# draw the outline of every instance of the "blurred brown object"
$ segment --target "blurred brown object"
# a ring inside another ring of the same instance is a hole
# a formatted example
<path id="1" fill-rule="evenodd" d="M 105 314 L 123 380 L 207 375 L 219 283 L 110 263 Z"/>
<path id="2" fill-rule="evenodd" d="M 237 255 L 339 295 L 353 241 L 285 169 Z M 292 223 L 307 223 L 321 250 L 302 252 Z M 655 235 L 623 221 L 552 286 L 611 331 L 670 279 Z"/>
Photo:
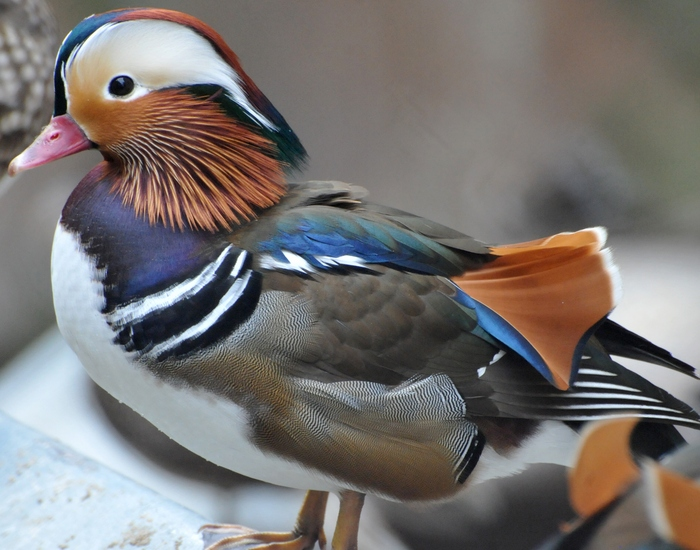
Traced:
<path id="1" fill-rule="evenodd" d="M 635 457 L 632 447 L 632 434 L 639 421 L 634 418 L 619 418 L 600 421 L 585 427 L 576 462 L 569 473 L 569 498 L 580 519 L 560 527 L 560 534 L 547 541 L 539 550 L 589 550 L 657 548 L 667 550 L 700 550 L 700 526 L 697 521 L 697 512 L 700 506 L 700 446 L 692 445 L 681 447 L 665 457 L 658 463 L 648 458 Z"/>
<path id="2" fill-rule="evenodd" d="M 56 20 L 44 0 L 0 0 L 0 169 L 4 175 L 12 158 L 28 145 L 49 118 L 52 104 L 53 89 L 51 77 L 54 59 L 58 44 L 58 36 Z"/>
<path id="3" fill-rule="evenodd" d="M 38 193 L 32 182 L 41 182 L 43 176 L 14 179 L 7 177 L 6 172 L 10 161 L 33 140 L 44 124 L 49 121 L 53 103 L 53 64 L 58 46 L 58 26 L 52 10 L 46 0 L 0 0 L 0 197 L 0 300 L 0 361 L 4 362 L 49 325 L 53 318 L 50 295 L 49 264 L 51 237 L 60 206 L 65 199 L 63 188 L 55 178 Z"/>

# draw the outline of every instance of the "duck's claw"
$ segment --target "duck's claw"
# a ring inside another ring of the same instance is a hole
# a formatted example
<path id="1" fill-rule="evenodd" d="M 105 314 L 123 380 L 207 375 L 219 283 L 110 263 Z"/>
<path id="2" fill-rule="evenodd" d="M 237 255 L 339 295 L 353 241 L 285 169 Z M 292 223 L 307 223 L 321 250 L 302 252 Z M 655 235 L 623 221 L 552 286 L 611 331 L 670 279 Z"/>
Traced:
<path id="1" fill-rule="evenodd" d="M 205 550 L 312 550 L 317 541 L 321 549 L 325 548 L 325 536 L 322 529 L 317 533 L 277 532 L 259 532 L 244 526 L 234 525 L 205 525 L 201 529 Z"/>
<path id="2" fill-rule="evenodd" d="M 328 493 L 317 491 L 308 491 L 297 519 L 296 525 L 291 532 L 259 532 L 240 525 L 204 525 L 200 530 L 204 544 L 204 550 L 312 550 L 317 542 L 322 550 L 326 547 L 326 539 L 323 526 Z"/>

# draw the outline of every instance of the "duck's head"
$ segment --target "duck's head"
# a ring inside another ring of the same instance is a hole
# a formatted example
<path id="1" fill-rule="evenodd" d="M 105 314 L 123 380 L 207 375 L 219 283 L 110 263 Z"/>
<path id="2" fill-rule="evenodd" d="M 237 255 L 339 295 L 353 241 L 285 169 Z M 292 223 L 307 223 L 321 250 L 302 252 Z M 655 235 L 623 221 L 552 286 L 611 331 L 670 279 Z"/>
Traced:
<path id="1" fill-rule="evenodd" d="M 54 72 L 55 100 L 53 118 L 33 144 L 13 161 L 9 170 L 11 175 L 90 148 L 98 148 L 106 161 L 99 167 L 114 181 L 113 191 L 149 221 L 175 227 L 214 230 L 253 218 L 257 210 L 273 205 L 284 192 L 286 171 L 301 167 L 307 153 L 282 116 L 243 71 L 235 54 L 215 31 L 194 17 L 168 10 L 142 8 L 113 11 L 85 19 L 68 34 L 58 53 Z"/>

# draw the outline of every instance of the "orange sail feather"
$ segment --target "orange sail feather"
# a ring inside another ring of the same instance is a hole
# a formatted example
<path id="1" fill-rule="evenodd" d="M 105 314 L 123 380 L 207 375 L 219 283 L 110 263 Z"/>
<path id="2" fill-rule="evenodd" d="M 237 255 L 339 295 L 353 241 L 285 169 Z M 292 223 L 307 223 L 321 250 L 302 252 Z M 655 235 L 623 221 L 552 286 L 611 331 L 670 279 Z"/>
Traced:
<path id="1" fill-rule="evenodd" d="M 492 247 L 491 252 L 499 257 L 481 269 L 467 272 L 454 279 L 455 283 L 472 298 L 492 311 L 515 330 L 532 346 L 551 376 L 550 380 L 559 389 L 566 390 L 575 378 L 577 364 L 580 359 L 578 348 L 590 334 L 591 329 L 614 308 L 621 294 L 619 275 L 609 250 L 604 247 L 607 232 L 602 228 L 591 228 L 571 233 L 563 233 L 539 240 L 509 245 Z"/>

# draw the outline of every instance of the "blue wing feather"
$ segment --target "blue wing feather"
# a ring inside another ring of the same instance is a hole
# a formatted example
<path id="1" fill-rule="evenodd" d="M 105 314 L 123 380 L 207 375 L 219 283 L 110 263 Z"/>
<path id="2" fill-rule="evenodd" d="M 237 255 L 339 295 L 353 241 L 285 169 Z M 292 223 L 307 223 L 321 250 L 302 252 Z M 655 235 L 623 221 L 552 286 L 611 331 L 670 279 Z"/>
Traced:
<path id="1" fill-rule="evenodd" d="M 466 262 L 458 252 L 425 236 L 398 226 L 377 216 L 364 216 L 356 212 L 351 213 L 335 208 L 311 206 L 288 212 L 278 219 L 273 234 L 258 244 L 259 251 L 270 255 L 280 262 L 285 260 L 284 250 L 299 256 L 310 264 L 320 268 L 325 264 L 318 259 L 353 257 L 367 264 L 384 265 L 423 274 L 447 276 L 456 275 L 464 271 Z"/>
<path id="2" fill-rule="evenodd" d="M 470 297 L 459 288 L 455 299 L 461 304 L 475 311 L 478 325 L 494 338 L 509 347 L 526 360 L 552 384 L 555 383 L 551 372 L 542 357 L 527 339 L 522 336 L 516 329 L 491 309 Z M 589 341 L 587 336 L 581 345 Z"/>

